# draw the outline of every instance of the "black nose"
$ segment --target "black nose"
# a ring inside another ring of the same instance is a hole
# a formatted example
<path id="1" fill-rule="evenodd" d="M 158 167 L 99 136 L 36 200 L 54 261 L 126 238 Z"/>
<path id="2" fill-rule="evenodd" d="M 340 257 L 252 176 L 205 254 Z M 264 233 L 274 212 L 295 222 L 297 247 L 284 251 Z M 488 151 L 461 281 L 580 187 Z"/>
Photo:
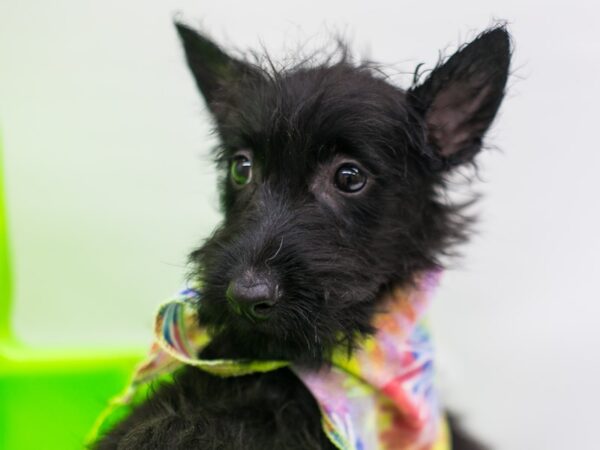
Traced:
<path id="1" fill-rule="evenodd" d="M 232 308 L 237 314 L 244 315 L 252 319 L 267 319 L 276 302 L 274 283 L 267 277 L 254 274 L 250 272 L 247 272 L 241 276 L 230 281 L 226 293 L 226 297 Z"/>

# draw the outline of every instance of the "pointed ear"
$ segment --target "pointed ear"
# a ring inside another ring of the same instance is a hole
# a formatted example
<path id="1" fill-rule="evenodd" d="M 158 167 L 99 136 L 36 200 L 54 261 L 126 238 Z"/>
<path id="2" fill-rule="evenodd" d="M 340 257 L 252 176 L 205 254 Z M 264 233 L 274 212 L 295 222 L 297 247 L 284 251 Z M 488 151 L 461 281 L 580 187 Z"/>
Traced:
<path id="1" fill-rule="evenodd" d="M 451 56 L 447 61 L 435 68 L 423 83 L 409 90 L 409 98 L 424 122 L 427 135 L 428 153 L 432 155 L 433 169 L 447 168 L 471 160 L 481 148 L 483 137 L 494 119 L 502 100 L 508 75 L 511 52 L 510 36 L 502 26 L 485 32 Z"/>
<path id="2" fill-rule="evenodd" d="M 188 65 L 193 75 L 198 87 L 210 109 L 214 112 L 213 103 L 217 95 L 224 85 L 235 81 L 254 73 L 255 69 L 250 65 L 229 56 L 208 38 L 184 24 L 175 21 L 175 25 L 183 45 Z"/>

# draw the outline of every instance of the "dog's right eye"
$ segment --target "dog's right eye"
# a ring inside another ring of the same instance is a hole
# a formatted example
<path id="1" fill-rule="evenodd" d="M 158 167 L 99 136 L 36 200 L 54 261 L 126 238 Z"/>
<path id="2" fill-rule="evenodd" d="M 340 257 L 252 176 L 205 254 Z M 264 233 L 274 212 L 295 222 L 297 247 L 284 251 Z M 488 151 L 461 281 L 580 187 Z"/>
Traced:
<path id="1" fill-rule="evenodd" d="M 237 185 L 242 186 L 247 184 L 251 181 L 252 177 L 252 162 L 249 155 L 243 153 L 238 153 L 232 158 L 230 168 L 230 175 L 233 182 Z"/>
<path id="2" fill-rule="evenodd" d="M 346 193 L 355 193 L 363 189 L 367 181 L 366 175 L 355 165 L 351 163 L 345 163 L 338 168 L 334 178 L 334 183 L 339 190 Z"/>

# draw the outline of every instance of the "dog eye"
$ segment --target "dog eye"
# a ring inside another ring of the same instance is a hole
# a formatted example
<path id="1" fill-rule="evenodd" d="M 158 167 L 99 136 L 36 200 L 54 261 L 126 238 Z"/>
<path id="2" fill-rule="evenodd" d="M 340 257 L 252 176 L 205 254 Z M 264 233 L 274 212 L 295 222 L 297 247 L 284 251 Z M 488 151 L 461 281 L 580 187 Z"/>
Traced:
<path id="1" fill-rule="evenodd" d="M 231 178 L 235 184 L 242 186 L 247 184 L 251 181 L 252 177 L 252 161 L 247 155 L 243 154 L 236 154 L 231 161 L 230 170 L 230 174 Z"/>
<path id="2" fill-rule="evenodd" d="M 366 175 L 356 166 L 347 162 L 346 164 L 341 165 L 335 173 L 334 182 L 337 188 L 342 191 L 348 193 L 354 193 L 360 191 L 365 186 L 367 179 Z"/>

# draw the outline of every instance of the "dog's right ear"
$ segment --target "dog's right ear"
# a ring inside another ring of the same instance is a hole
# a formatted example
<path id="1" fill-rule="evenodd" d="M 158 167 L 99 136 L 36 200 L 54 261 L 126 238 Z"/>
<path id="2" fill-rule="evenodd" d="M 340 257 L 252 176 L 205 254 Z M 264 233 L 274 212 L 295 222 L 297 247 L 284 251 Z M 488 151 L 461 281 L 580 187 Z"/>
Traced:
<path id="1" fill-rule="evenodd" d="M 175 21 L 175 25 L 183 45 L 188 65 L 193 75 L 197 85 L 211 111 L 214 112 L 214 101 L 220 89 L 225 85 L 252 74 L 255 70 L 251 65 L 231 57 L 224 52 L 221 48 L 208 38 L 184 24 Z"/>
<path id="2" fill-rule="evenodd" d="M 409 90 L 409 98 L 425 126 L 426 140 L 427 146 L 425 150 L 429 158 L 430 166 L 435 170 L 446 170 L 463 163 L 471 161 L 481 148 L 484 135 L 490 126 L 502 101 L 508 76 L 511 53 L 510 36 L 504 27 L 500 26 L 486 31 L 434 69 L 423 83 Z"/>

